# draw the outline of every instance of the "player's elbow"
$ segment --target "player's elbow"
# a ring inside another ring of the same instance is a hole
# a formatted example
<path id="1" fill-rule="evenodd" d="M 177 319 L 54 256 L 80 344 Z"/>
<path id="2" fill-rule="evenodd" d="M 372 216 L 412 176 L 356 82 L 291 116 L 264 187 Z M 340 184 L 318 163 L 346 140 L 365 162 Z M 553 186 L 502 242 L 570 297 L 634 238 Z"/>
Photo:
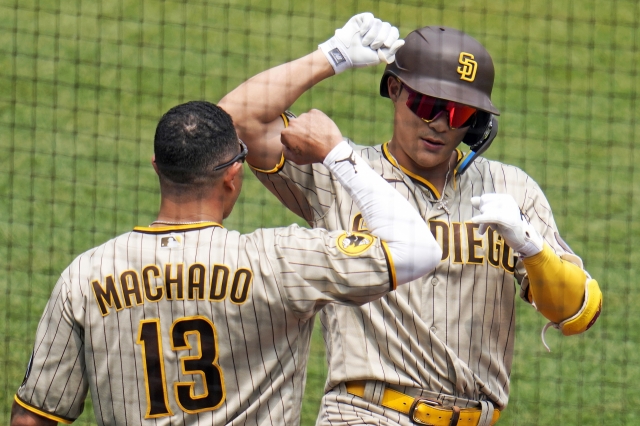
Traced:
<path id="1" fill-rule="evenodd" d="M 58 424 L 56 421 L 46 418 L 25 409 L 14 401 L 11 412 L 10 426 L 54 426 Z"/>
<path id="2" fill-rule="evenodd" d="M 427 233 L 417 232 L 411 244 L 405 244 L 398 248 L 395 254 L 396 258 L 394 262 L 396 266 L 396 278 L 399 285 L 413 281 L 431 272 L 437 267 L 441 260 L 442 256 L 442 250 L 429 231 L 427 229 Z"/>
<path id="3" fill-rule="evenodd" d="M 415 279 L 423 276 L 433 271 L 439 264 L 442 258 L 443 251 L 439 245 L 435 240 L 430 233 L 424 237 L 414 252 L 414 261 L 417 269 L 416 274 L 419 275 Z"/>

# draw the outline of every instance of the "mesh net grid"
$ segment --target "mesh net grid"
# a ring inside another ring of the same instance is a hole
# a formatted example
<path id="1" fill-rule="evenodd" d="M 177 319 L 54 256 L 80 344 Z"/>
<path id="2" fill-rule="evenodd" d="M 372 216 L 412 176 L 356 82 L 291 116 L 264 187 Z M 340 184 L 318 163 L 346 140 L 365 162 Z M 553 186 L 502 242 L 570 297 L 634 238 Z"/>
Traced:
<path id="1" fill-rule="evenodd" d="M 635 182 L 636 138 L 640 133 L 638 99 L 640 43 L 640 3 L 636 0 L 554 0 L 350 1 L 296 2 L 291 0 L 179 1 L 0 0 L 0 188 L 3 195 L 0 205 L 0 281 L 1 397 L 0 422 L 9 423 L 11 402 L 26 369 L 37 323 L 60 272 L 81 252 L 155 218 L 159 201 L 157 179 L 150 164 L 154 129 L 162 113 L 179 103 L 200 98 L 215 102 L 247 78 L 263 70 L 311 52 L 356 13 L 368 11 L 398 27 L 402 36 L 423 25 L 445 25 L 466 31 L 486 46 L 495 61 L 496 79 L 492 99 L 501 112 L 500 133 L 485 156 L 524 168 L 544 189 L 564 239 L 583 258 L 587 270 L 599 281 L 606 305 L 597 326 L 584 335 L 564 339 L 551 331 L 546 337 L 554 352 L 546 353 L 538 334 L 546 320 L 517 300 L 518 317 L 510 402 L 499 425 L 634 425 L 640 423 L 640 320 L 632 290 L 640 261 L 640 186 Z M 349 71 L 313 87 L 291 109 L 298 114 L 313 107 L 323 110 L 337 122 L 344 135 L 362 144 L 376 145 L 391 138 L 391 103 L 377 94 L 383 66 Z M 302 221 L 287 211 L 248 172 L 244 191 L 226 227 L 244 232 Z M 303 408 L 302 425 L 314 425 L 326 373 L 323 342 L 316 325 Z M 76 424 L 95 424 L 90 402 Z"/>

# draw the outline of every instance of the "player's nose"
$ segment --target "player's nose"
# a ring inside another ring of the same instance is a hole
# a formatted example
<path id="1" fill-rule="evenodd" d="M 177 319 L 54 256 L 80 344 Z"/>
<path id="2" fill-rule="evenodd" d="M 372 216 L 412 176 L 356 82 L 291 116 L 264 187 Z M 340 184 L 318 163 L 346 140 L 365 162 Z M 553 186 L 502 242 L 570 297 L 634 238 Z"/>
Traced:
<path id="1" fill-rule="evenodd" d="M 443 133 L 449 130 L 449 123 L 448 116 L 444 110 L 443 112 L 430 122 L 427 123 L 430 128 L 439 133 Z"/>

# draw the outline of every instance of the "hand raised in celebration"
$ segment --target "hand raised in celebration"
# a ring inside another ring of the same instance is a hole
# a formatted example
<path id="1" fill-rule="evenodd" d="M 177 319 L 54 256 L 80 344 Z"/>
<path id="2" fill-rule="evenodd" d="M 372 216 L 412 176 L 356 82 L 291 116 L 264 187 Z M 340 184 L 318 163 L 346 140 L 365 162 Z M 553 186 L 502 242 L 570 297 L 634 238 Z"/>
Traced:
<path id="1" fill-rule="evenodd" d="M 288 122 L 290 125 L 281 132 L 281 141 L 284 147 L 284 154 L 286 159 L 290 160 L 299 165 L 322 162 L 328 153 L 343 140 L 342 135 L 336 124 L 326 115 L 323 112 L 313 109 Z"/>
<path id="2" fill-rule="evenodd" d="M 325 55 L 337 74 L 350 68 L 364 67 L 381 63 L 392 63 L 395 59 L 395 52 L 404 45 L 404 40 L 399 39 L 399 30 L 388 22 L 382 21 L 369 12 L 365 12 L 354 16 L 341 28 L 336 30 L 334 36 L 318 46 Z"/>

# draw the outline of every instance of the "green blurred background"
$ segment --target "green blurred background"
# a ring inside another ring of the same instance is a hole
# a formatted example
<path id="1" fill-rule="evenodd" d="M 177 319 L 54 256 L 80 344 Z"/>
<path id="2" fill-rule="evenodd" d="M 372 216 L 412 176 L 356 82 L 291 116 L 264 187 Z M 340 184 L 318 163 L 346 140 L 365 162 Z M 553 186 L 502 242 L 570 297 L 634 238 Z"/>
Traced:
<path id="1" fill-rule="evenodd" d="M 401 1 L 331 0 L 312 2 L 285 0 L 192 1 L 124 0 L 0 0 L 0 319 L 0 423 L 7 424 L 13 395 L 22 381 L 38 320 L 59 273 L 76 255 L 138 225 L 147 225 L 154 219 L 159 199 L 155 175 L 149 163 L 155 126 L 163 112 L 182 101 L 204 99 L 215 102 L 244 80 L 262 70 L 311 52 L 354 14 L 367 10 L 399 27 L 402 36 L 423 25 L 444 25 L 460 28 L 480 40 L 490 50 L 497 68 L 493 102 L 501 110 L 500 133 L 486 156 L 523 167 L 545 190 L 564 238 L 581 257 L 590 273 L 599 281 L 604 294 L 604 312 L 595 327 L 584 335 L 563 338 L 553 329 L 546 338 L 553 352 L 547 353 L 539 338 L 544 319 L 518 300 L 517 340 L 510 403 L 499 425 L 640 425 L 640 318 L 634 292 L 640 257 L 640 186 L 635 168 L 640 152 L 635 145 L 640 133 L 638 97 L 640 3 L 636 0 L 467 0 Z M 350 71 L 324 82 L 305 95 L 292 109 L 299 114 L 314 106 L 331 115 L 346 135 L 363 144 L 378 144 L 391 138 L 391 103 L 377 94 L 382 67 Z M 249 174 L 237 208 L 224 226 L 243 231 L 301 221 L 283 209 Z M 312 348 L 302 425 L 314 424 L 326 372 L 323 343 L 316 326 Z M 94 424 L 90 403 L 78 424 Z"/>

